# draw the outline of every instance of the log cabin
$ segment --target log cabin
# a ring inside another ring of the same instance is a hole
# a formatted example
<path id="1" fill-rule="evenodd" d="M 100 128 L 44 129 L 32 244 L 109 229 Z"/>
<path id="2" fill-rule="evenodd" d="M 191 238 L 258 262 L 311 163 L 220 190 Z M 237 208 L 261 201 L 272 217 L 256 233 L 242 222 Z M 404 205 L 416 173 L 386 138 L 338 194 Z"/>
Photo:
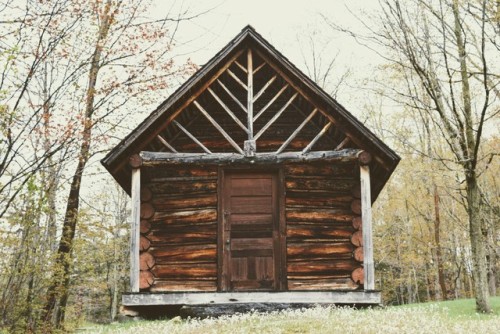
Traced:
<path id="1" fill-rule="evenodd" d="M 297 68 L 251 27 L 247 26 L 228 44 L 145 119 L 139 126 L 106 155 L 102 163 L 132 199 L 130 255 L 130 291 L 122 296 L 123 306 L 182 305 L 249 303 L 381 304 L 381 294 L 375 287 L 371 217 L 371 206 L 399 162 L 400 157 L 336 101 Z"/>

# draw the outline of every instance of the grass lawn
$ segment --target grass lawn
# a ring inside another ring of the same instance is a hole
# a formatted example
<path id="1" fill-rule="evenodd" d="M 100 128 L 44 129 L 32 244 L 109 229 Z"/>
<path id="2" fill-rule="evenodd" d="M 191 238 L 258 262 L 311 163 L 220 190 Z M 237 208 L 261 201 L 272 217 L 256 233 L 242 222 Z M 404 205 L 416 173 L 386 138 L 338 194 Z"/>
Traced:
<path id="1" fill-rule="evenodd" d="M 195 333 L 203 334 L 218 333 L 345 333 L 436 333 L 440 334 L 449 333 L 483 334 L 500 333 L 500 297 L 490 298 L 496 313 L 489 315 L 479 315 L 474 312 L 474 300 L 470 299 L 435 303 L 416 304 L 383 308 L 360 310 L 354 310 L 349 308 L 319 307 L 311 309 L 294 310 L 264 314 L 255 313 L 241 314 L 215 319 L 199 320 L 195 319 L 183 320 L 179 318 L 157 321 L 143 321 L 88 327 L 85 333 Z"/>

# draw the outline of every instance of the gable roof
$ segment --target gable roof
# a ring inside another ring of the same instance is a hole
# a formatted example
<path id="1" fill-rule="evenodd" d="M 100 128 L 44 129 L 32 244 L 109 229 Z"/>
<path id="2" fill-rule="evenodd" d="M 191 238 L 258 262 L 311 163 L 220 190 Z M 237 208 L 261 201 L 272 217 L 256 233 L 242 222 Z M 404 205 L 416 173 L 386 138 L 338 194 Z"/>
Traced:
<path id="1" fill-rule="evenodd" d="M 400 157 L 342 106 L 296 67 L 250 26 L 247 26 L 230 42 L 161 104 L 133 131 L 127 136 L 100 161 L 128 193 L 130 186 L 130 169 L 128 162 L 130 156 L 143 150 L 147 150 L 148 146 L 167 125 L 175 121 L 176 117 L 195 101 L 217 78 L 232 63 L 240 56 L 243 50 L 252 49 L 272 67 L 273 71 L 279 74 L 295 91 L 322 111 L 323 115 L 339 129 L 349 137 L 355 147 L 370 152 L 374 158 L 374 172 L 377 176 L 376 181 L 372 181 L 372 194 L 374 200 L 400 161 Z"/>

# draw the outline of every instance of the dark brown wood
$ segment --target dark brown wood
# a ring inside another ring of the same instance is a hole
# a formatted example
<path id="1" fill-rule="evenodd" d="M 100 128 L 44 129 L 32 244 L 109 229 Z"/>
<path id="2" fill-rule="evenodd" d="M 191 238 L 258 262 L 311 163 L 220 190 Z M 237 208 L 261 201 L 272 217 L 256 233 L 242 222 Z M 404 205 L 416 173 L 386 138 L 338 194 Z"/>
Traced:
<path id="1" fill-rule="evenodd" d="M 286 218 L 288 222 L 318 222 L 329 223 L 348 222 L 352 222 L 353 214 L 348 210 L 332 209 L 328 210 L 310 209 L 311 210 L 303 209 L 294 209 L 292 210 L 286 210 Z"/>
<path id="2" fill-rule="evenodd" d="M 159 207 L 163 210 L 179 210 L 211 207 L 215 208 L 217 204 L 217 197 L 216 193 L 206 195 L 204 194 L 190 196 L 188 197 L 184 196 L 180 197 L 162 196 L 157 196 L 151 201 L 155 207 Z"/>
<path id="3" fill-rule="evenodd" d="M 202 292 L 217 291 L 217 285 L 215 279 L 206 280 L 200 279 L 183 279 L 173 279 L 169 280 L 159 279 L 155 280 L 155 284 L 150 289 L 151 292 L 160 292 L 183 291 L 197 291 Z"/>
<path id="4" fill-rule="evenodd" d="M 216 262 L 216 244 L 200 244 L 190 245 L 182 244 L 179 246 L 173 246 L 165 245 L 161 247 L 151 249 L 150 252 L 154 257 L 157 264 L 171 263 L 176 262 L 189 262 L 193 263 L 198 262 L 207 262 L 209 261 Z"/>
<path id="5" fill-rule="evenodd" d="M 140 271 L 139 278 L 139 288 L 142 289 L 147 289 L 151 287 L 152 284 L 153 286 L 154 281 L 154 277 L 152 273 L 148 270 L 144 270 L 146 271 Z"/>
<path id="6" fill-rule="evenodd" d="M 146 251 L 150 248 L 151 244 L 151 243 L 149 239 L 143 236 L 140 237 L 139 250 L 142 252 Z"/>
<path id="7" fill-rule="evenodd" d="M 143 165 L 143 161 L 140 155 L 138 154 L 134 154 L 129 157 L 129 165 L 133 168 L 139 168 Z"/>
<path id="8" fill-rule="evenodd" d="M 358 230 L 362 229 L 362 220 L 361 216 L 357 216 L 352 219 L 352 225 L 354 228 L 354 229 Z"/>
<path id="9" fill-rule="evenodd" d="M 287 257 L 289 260 L 300 259 L 312 258 L 317 259 L 333 259 L 338 258 L 338 254 L 349 254 L 348 256 L 350 257 L 350 253 L 352 253 L 354 249 L 353 245 L 349 242 L 340 242 L 330 243 L 326 242 L 317 244 L 311 244 L 302 242 L 298 242 L 292 243 L 289 242 L 287 248 Z"/>
<path id="10" fill-rule="evenodd" d="M 288 279 L 288 290 L 292 291 L 296 291 L 329 290 L 356 290 L 359 286 L 353 282 L 353 280 L 349 277 L 340 277 L 338 278 L 329 278 L 325 279 L 321 278 L 311 279 Z"/>
<path id="11" fill-rule="evenodd" d="M 326 260 L 314 261 L 308 260 L 293 262 L 288 262 L 287 267 L 287 271 L 289 275 L 299 276 L 301 275 L 308 276 L 312 275 L 316 275 L 347 274 L 351 273 L 360 264 L 353 260 L 349 261 L 349 260 L 340 259 L 342 260 Z"/>
<path id="12" fill-rule="evenodd" d="M 368 152 L 366 151 L 362 151 L 358 153 L 358 160 L 361 166 L 362 165 L 366 165 L 370 164 L 372 160 L 372 155 Z"/>
<path id="13" fill-rule="evenodd" d="M 182 195 L 186 196 L 198 194 L 215 193 L 217 189 L 217 184 L 215 179 L 211 178 L 210 179 L 194 180 L 177 181 L 177 180 L 168 182 L 168 180 L 161 182 L 150 183 L 150 187 L 152 191 L 156 194 Z"/>
<path id="14" fill-rule="evenodd" d="M 357 214 L 355 215 L 360 215 L 361 213 L 361 200 L 359 199 L 354 199 L 351 203 L 350 207 L 353 213 Z"/>
<path id="15" fill-rule="evenodd" d="M 351 176 L 355 175 L 356 167 L 354 163 L 341 163 L 331 164 L 323 163 L 319 164 L 318 163 L 314 164 L 293 164 L 284 166 L 284 172 L 287 177 L 294 176 L 331 176 L 342 177 Z"/>
<path id="16" fill-rule="evenodd" d="M 139 258 L 140 266 L 140 270 L 143 271 L 153 268 L 155 264 L 155 260 L 153 256 L 148 252 L 143 252 L 145 253 L 141 253 Z"/>
<path id="17" fill-rule="evenodd" d="M 327 196 L 313 197 L 309 194 L 294 194 L 286 197 L 286 208 L 299 208 L 303 207 L 310 208 L 343 208 L 347 209 L 352 201 L 352 197 L 348 195 Z"/>
<path id="18" fill-rule="evenodd" d="M 319 177 L 315 178 L 288 178 L 286 184 L 287 191 L 289 189 L 319 190 L 334 191 L 337 193 L 342 194 L 348 193 L 352 187 L 355 181 L 351 178 L 341 179 L 336 179 L 325 177 Z"/>
<path id="19" fill-rule="evenodd" d="M 361 197 L 361 188 L 359 183 L 356 183 L 353 187 L 351 191 L 352 197 L 360 199 Z"/>
<path id="20" fill-rule="evenodd" d="M 332 224 L 324 224 L 326 225 L 318 224 L 314 225 L 308 224 L 289 224 L 286 230 L 286 234 L 289 241 L 297 239 L 302 240 L 300 239 L 316 240 L 319 242 L 323 242 L 325 239 L 333 241 L 338 240 L 349 240 L 354 230 L 348 226 L 332 226 Z"/>
<path id="21" fill-rule="evenodd" d="M 194 226 L 188 223 L 181 225 L 177 224 L 165 225 L 160 222 L 154 225 L 152 230 L 148 237 L 153 243 L 155 247 L 161 247 L 164 245 L 201 244 L 210 244 L 208 243 L 216 244 L 217 236 L 217 223 L 213 222 L 206 224 L 198 224 Z"/>
<path id="22" fill-rule="evenodd" d="M 140 233 L 143 234 L 148 234 L 151 229 L 151 225 L 149 221 L 144 219 L 143 218 L 140 222 Z"/>
<path id="23" fill-rule="evenodd" d="M 351 238 L 351 240 L 352 244 L 358 247 L 363 245 L 363 236 L 362 231 L 358 230 L 359 231 L 354 232 Z"/>
<path id="24" fill-rule="evenodd" d="M 364 251 L 363 247 L 357 247 L 354 251 L 354 259 L 359 262 L 363 262 L 364 258 Z"/>
<path id="25" fill-rule="evenodd" d="M 140 218 L 143 219 L 149 219 L 153 217 L 155 213 L 155 209 L 151 203 L 142 203 L 140 207 Z"/>
<path id="26" fill-rule="evenodd" d="M 142 202 L 148 202 L 152 199 L 153 195 L 150 189 L 146 186 L 142 186 L 141 189 L 140 194 L 140 198 Z"/>
<path id="27" fill-rule="evenodd" d="M 215 279 L 217 275 L 216 264 L 215 262 L 213 263 L 202 263 L 195 265 L 191 263 L 179 263 L 175 265 L 168 264 L 162 265 L 155 265 L 152 270 L 153 274 L 157 277 L 161 277 L 163 279 L 177 279 L 186 278 L 184 279 L 193 278 L 210 278 Z"/>
<path id="28" fill-rule="evenodd" d="M 351 277 L 354 282 L 355 283 L 361 285 L 365 284 L 364 283 L 364 272 L 363 268 L 359 267 L 359 268 L 354 269 L 351 274 Z"/>
<path id="29" fill-rule="evenodd" d="M 178 211 L 164 212 L 158 212 L 154 215 L 153 222 L 157 222 L 161 221 L 165 224 L 173 224 L 186 223 L 195 224 L 200 223 L 213 222 L 217 221 L 217 209 L 203 209 L 201 210 Z"/>

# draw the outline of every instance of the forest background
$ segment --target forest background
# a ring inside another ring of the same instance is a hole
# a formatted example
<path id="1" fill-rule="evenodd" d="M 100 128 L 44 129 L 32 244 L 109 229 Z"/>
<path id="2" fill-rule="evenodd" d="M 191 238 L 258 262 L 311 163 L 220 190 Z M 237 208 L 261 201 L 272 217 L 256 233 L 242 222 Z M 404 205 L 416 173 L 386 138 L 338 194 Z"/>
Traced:
<path id="1" fill-rule="evenodd" d="M 499 285 L 500 149 L 500 0 L 412 0 L 348 1 L 318 1 L 313 5 L 291 2 L 187 1 L 50 0 L 2 0 L 0 8 L 0 327 L 13 332 L 51 330 L 84 320 L 104 322 L 113 320 L 117 315 L 121 293 L 128 290 L 129 198 L 99 165 L 99 160 L 172 92 L 248 23 L 390 146 L 402 157 L 402 161 L 374 206 L 374 231 L 376 286 L 382 290 L 385 304 L 401 304 L 476 296 L 478 311 L 488 312 L 488 296 L 495 296 Z"/>

